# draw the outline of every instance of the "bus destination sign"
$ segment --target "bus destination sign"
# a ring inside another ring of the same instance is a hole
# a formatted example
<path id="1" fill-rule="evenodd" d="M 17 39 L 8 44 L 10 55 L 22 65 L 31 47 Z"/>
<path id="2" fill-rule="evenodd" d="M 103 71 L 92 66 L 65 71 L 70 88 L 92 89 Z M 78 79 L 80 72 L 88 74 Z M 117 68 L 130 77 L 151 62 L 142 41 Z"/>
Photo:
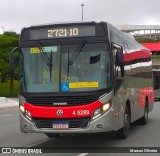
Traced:
<path id="1" fill-rule="evenodd" d="M 79 37 L 88 36 L 95 36 L 95 26 L 93 25 L 85 26 L 87 25 L 81 25 L 77 26 L 63 26 L 53 27 L 49 27 L 33 29 L 30 30 L 30 39 L 32 40 L 41 39 L 45 39 L 62 38 Z"/>

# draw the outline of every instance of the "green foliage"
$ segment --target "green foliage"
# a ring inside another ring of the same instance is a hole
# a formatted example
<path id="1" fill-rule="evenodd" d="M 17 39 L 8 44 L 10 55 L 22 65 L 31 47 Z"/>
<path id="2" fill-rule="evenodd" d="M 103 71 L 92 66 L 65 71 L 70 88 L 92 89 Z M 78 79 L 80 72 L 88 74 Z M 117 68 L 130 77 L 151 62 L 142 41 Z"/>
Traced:
<path id="1" fill-rule="evenodd" d="M 14 32 L 5 32 L 4 34 L 0 35 L 0 82 L 4 82 L 8 81 L 9 77 L 9 57 L 10 53 L 13 48 L 18 46 L 19 40 L 19 35 Z"/>
<path id="2" fill-rule="evenodd" d="M 19 38 L 19 35 L 15 32 L 11 31 L 8 31 L 4 32 L 5 37 L 6 36 L 10 36 L 15 38 Z"/>
<path id="3" fill-rule="evenodd" d="M 157 42 L 159 41 L 151 39 L 139 38 L 135 38 L 137 42 L 142 43 L 146 43 Z"/>
<path id="4" fill-rule="evenodd" d="M 10 82 L 8 81 L 9 82 L 0 83 L 0 97 L 10 97 L 11 96 L 10 93 Z M 19 83 L 18 85 L 19 82 L 15 80 L 14 79 L 13 86 L 14 86 L 13 89 L 13 93 L 12 97 L 18 97 Z"/>

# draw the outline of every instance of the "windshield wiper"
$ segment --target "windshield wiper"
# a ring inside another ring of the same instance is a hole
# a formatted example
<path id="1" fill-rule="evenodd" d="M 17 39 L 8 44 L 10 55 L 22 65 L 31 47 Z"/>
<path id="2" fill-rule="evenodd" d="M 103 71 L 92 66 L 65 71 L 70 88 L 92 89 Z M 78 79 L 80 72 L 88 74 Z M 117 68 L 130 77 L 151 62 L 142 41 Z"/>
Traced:
<path id="1" fill-rule="evenodd" d="M 50 59 L 49 57 L 46 53 L 45 51 L 44 53 L 42 46 L 40 42 L 38 42 L 38 48 L 40 49 L 40 53 L 43 59 L 46 64 L 46 66 L 48 66 L 50 70 L 50 81 L 51 83 L 52 71 L 52 50 L 51 52 Z"/>
<path id="2" fill-rule="evenodd" d="M 40 51 L 40 53 L 42 57 L 43 58 L 45 63 L 46 63 L 46 66 L 50 66 L 50 61 L 48 56 L 43 50 L 42 46 L 40 42 L 38 42 L 38 47 Z"/>
<path id="3" fill-rule="evenodd" d="M 86 40 L 82 40 L 82 41 L 79 46 L 78 46 L 76 50 L 69 60 L 68 63 L 70 65 L 72 65 L 75 61 L 79 55 L 83 48 L 86 43 Z"/>
<path id="4" fill-rule="evenodd" d="M 70 69 L 70 65 L 72 65 L 75 61 L 79 55 L 83 48 L 86 43 L 86 40 L 82 40 L 82 41 L 78 47 L 77 48 L 73 55 L 72 55 L 70 59 L 69 57 L 69 47 L 68 50 L 68 59 L 67 72 L 67 82 L 68 80 Z"/>

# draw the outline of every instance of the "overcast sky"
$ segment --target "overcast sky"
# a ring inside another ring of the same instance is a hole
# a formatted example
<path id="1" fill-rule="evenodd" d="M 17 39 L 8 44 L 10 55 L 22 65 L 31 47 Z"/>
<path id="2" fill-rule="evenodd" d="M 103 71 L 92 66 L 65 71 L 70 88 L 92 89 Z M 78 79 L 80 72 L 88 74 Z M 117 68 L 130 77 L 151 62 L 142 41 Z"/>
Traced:
<path id="1" fill-rule="evenodd" d="M 84 3 L 84 20 L 89 21 L 107 21 L 113 25 L 132 24 L 140 25 L 147 24 L 151 24 L 160 25 L 160 0 L 0 0 L 0 33 L 4 31 L 15 31 L 19 33 L 23 27 L 27 27 L 33 25 L 47 23 L 63 22 L 70 21 L 81 21 L 82 8 L 80 4 Z"/>

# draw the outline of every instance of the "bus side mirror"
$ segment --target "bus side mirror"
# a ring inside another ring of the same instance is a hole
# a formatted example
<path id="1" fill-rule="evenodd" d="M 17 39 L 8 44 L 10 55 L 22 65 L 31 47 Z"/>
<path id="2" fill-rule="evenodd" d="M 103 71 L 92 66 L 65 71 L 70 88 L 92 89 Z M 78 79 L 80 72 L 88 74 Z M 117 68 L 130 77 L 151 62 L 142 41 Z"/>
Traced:
<path id="1" fill-rule="evenodd" d="M 15 52 L 19 51 L 18 50 L 18 47 L 16 47 L 11 51 L 9 61 L 9 69 L 10 73 L 14 78 L 15 79 L 17 80 L 18 78 L 15 74 L 14 72 L 15 68 L 15 60 L 16 60 L 15 56 Z"/>
<path id="2" fill-rule="evenodd" d="M 122 50 L 117 50 L 116 55 L 116 64 L 117 66 L 121 66 L 124 65 L 123 52 Z"/>
<path id="3" fill-rule="evenodd" d="M 116 66 L 119 66 L 120 68 L 121 73 L 121 77 L 124 77 L 124 62 L 123 51 L 121 50 L 117 50 L 116 55 Z"/>

